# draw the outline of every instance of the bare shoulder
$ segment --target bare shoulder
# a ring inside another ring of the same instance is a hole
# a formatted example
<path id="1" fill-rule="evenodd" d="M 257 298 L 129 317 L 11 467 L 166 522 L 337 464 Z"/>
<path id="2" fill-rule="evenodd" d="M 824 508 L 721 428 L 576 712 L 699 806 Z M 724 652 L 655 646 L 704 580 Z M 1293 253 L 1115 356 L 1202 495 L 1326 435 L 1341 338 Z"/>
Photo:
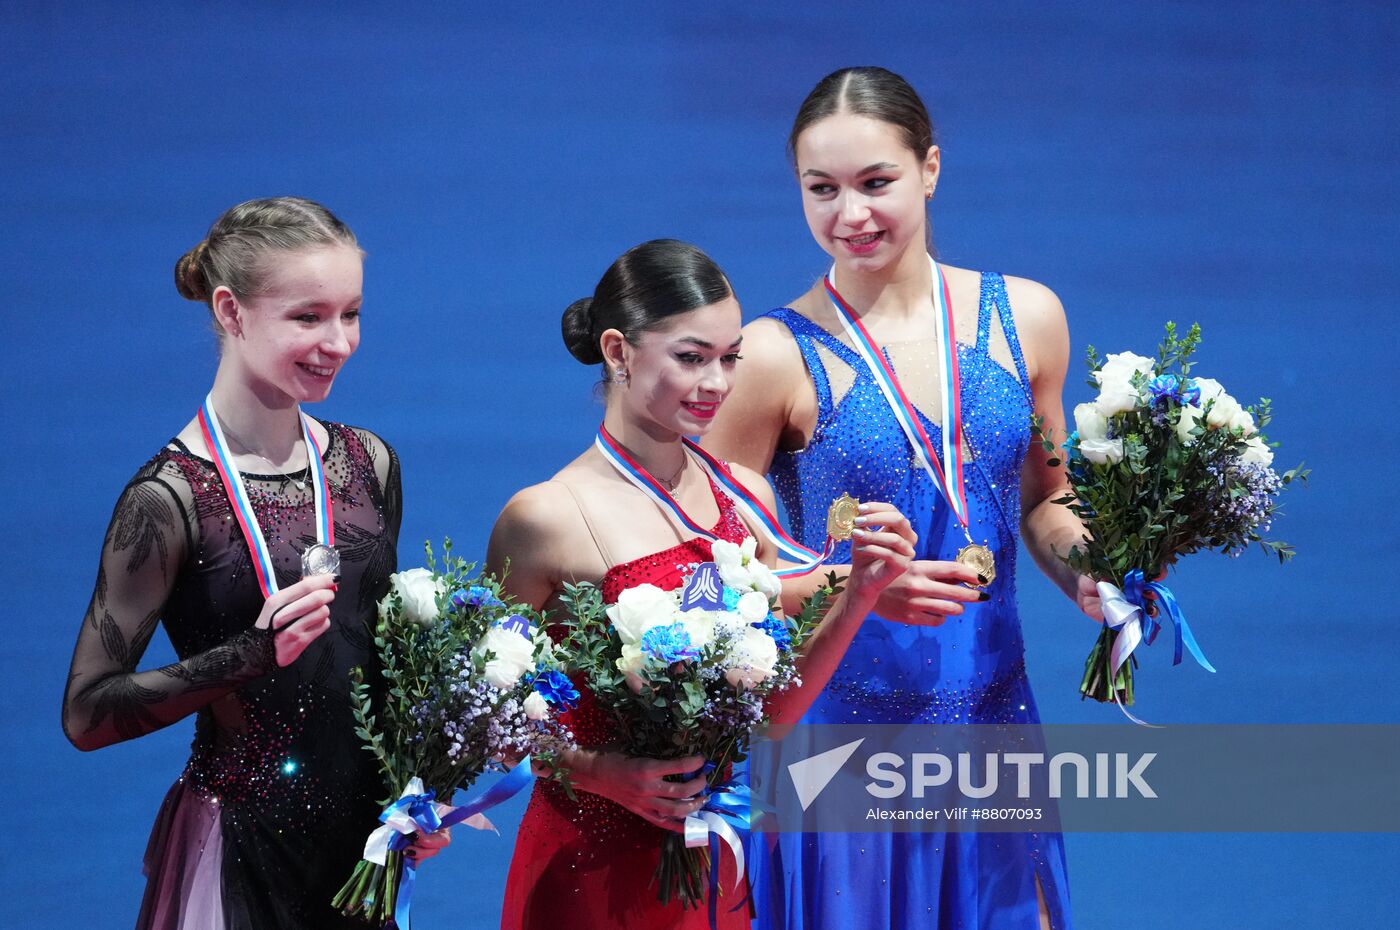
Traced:
<path id="1" fill-rule="evenodd" d="M 1069 337 L 1065 311 L 1058 297 L 1051 289 L 1036 281 L 1012 276 L 1005 276 L 1007 295 L 1030 376 L 1034 383 L 1047 376 L 1062 382 L 1068 363 Z"/>
<path id="2" fill-rule="evenodd" d="M 493 539 L 499 535 L 519 544 L 538 546 L 546 545 L 562 534 L 566 535 L 571 516 L 577 517 L 577 509 L 566 487 L 558 480 L 551 480 L 521 489 L 510 498 L 500 513 L 493 531 Z"/>
<path id="3" fill-rule="evenodd" d="M 728 463 L 730 470 L 739 483 L 762 501 L 771 509 L 775 504 L 775 497 L 771 487 L 765 477 L 749 467 L 736 463 Z"/>
<path id="4" fill-rule="evenodd" d="M 1047 331 L 1063 331 L 1065 327 L 1065 313 L 1060 299 L 1050 288 L 1034 280 L 1006 275 L 1005 280 L 1008 298 L 1019 332 L 1024 332 L 1028 329 L 1038 332 Z"/>
<path id="5" fill-rule="evenodd" d="M 771 317 L 761 317 L 744 326 L 742 349 L 744 368 L 761 370 L 766 376 L 787 371 L 798 372 L 802 369 L 802 357 L 791 331 L 779 321 Z"/>

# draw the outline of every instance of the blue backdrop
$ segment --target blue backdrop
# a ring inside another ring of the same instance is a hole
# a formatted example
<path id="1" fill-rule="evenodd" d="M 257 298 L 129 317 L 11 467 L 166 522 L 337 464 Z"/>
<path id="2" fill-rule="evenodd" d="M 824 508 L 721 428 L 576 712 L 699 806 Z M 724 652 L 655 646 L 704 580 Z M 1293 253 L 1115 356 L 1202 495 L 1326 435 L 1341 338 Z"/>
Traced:
<path id="1" fill-rule="evenodd" d="M 1159 722 L 1400 722 L 1387 578 L 1396 561 L 1395 435 L 1386 419 L 1397 384 L 1385 339 L 1395 305 L 1400 18 L 1390 3 L 911 3 L 901 6 L 730 3 L 583 7 L 534 2 L 486 12 L 384 12 L 383 4 L 83 4 L 26 2 L 0 10 L 0 180 L 5 426 L 2 568 L 10 619 L 0 700 L 6 823 L 0 890 L 13 927 L 129 926 L 140 898 L 140 859 L 159 799 L 186 757 L 190 723 L 88 756 L 73 751 L 59 731 L 59 699 L 110 508 L 125 479 L 191 416 L 217 361 L 204 310 L 177 298 L 170 269 L 224 207 L 250 197 L 295 193 L 326 202 L 355 228 L 368 252 L 363 347 L 317 414 L 379 429 L 403 456 L 407 510 L 400 558 L 416 563 L 420 541 L 450 533 L 463 551 L 480 553 L 497 510 L 515 488 L 541 480 L 587 444 L 599 416 L 587 371 L 562 349 L 557 319 L 625 247 L 661 235 L 696 241 L 730 273 L 748 318 L 801 292 L 825 267 L 805 227 L 782 146 L 797 105 L 815 80 L 840 65 L 878 63 L 908 76 L 929 101 L 944 149 L 934 234 L 946 262 L 1037 278 L 1063 298 L 1075 345 L 1150 352 L 1164 320 L 1200 321 L 1207 335 L 1199 367 L 1242 397 L 1272 396 L 1284 466 L 1306 457 L 1314 486 L 1292 494 L 1277 532 L 1301 551 L 1286 569 L 1262 556 L 1193 558 L 1172 582 L 1219 674 L 1170 665 L 1161 646 L 1144 658 L 1140 712 Z M 1383 925 L 1400 918 L 1400 895 L 1382 866 L 1400 854 L 1396 835 L 1075 835 L 1067 840 L 1074 910 L 1083 929 Z M 1074 685 L 1095 630 L 1026 563 L 1020 580 L 1030 673 L 1047 722 L 1110 721 L 1117 711 L 1078 702 Z M 456 848 L 426 869 L 416 909 L 420 927 L 494 927 L 519 803 L 497 816 L 503 836 L 459 833 Z M 1088 399 L 1075 357 L 1066 402 Z M 168 661 L 162 635 L 144 663 Z"/>

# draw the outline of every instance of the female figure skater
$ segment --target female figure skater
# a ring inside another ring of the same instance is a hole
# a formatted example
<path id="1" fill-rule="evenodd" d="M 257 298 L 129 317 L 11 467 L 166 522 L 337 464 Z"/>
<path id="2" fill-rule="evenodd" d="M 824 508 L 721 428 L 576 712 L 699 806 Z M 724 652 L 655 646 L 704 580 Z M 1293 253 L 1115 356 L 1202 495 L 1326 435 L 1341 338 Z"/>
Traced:
<path id="1" fill-rule="evenodd" d="M 809 230 L 832 262 L 832 272 L 797 299 L 744 328 L 746 366 L 703 444 L 716 454 L 770 477 L 785 506 L 793 535 L 807 546 L 824 535 L 824 501 L 846 490 L 859 499 L 886 499 L 909 517 L 919 538 L 917 562 L 887 588 L 804 721 L 815 723 L 1035 723 L 1039 719 L 1028 682 L 1014 586 L 1017 541 L 1022 538 L 1042 570 L 1088 613 L 1101 620 L 1094 588 L 1054 557 L 1081 538 L 1082 527 L 1066 508 L 1050 503 L 1066 491 L 1066 479 L 1029 440 L 1031 414 L 1041 415 L 1052 430 L 1063 430 L 1061 394 L 1069 346 L 1064 313 L 1053 292 L 1032 281 L 950 267 L 930 258 L 927 208 L 939 179 L 940 157 L 924 105 L 909 83 L 883 68 L 847 68 L 823 78 L 800 106 L 789 141 Z M 1062 838 L 1057 834 L 890 833 L 878 834 L 768 834 L 751 857 L 759 927 L 938 927 L 961 928 L 1068 927 L 1070 918 Z"/>
<path id="2" fill-rule="evenodd" d="M 741 310 L 722 271 L 697 248 L 674 240 L 658 240 L 639 245 L 616 260 L 592 295 L 569 306 L 563 321 L 564 341 L 578 361 L 606 366 L 607 392 L 603 430 L 666 489 L 693 521 L 721 539 L 738 543 L 751 534 L 727 498 L 685 450 L 681 437 L 705 434 L 728 394 L 740 356 Z M 552 782 L 538 783 L 520 829 L 506 893 L 502 929 L 576 927 L 707 927 L 704 909 L 684 911 L 680 903 L 659 904 L 653 883 L 663 830 L 679 831 L 685 816 L 700 808 L 704 776 L 677 783 L 664 777 L 698 771 L 704 759 L 639 760 L 608 748 L 618 736 L 604 710 L 587 693 L 568 719 L 581 748 L 567 760 L 579 800 L 575 804 Z M 553 609 L 566 582 L 592 582 L 611 604 L 622 590 L 645 582 L 670 590 L 680 586 L 692 565 L 711 560 L 711 541 L 680 531 L 655 503 L 626 479 L 592 446 L 548 481 L 522 490 L 507 504 L 494 529 L 487 558 L 487 569 L 506 574 L 506 590 L 537 608 Z M 769 708 L 775 721 L 795 720 L 835 666 L 850 637 L 883 588 L 903 571 L 914 550 L 907 521 L 886 504 L 866 504 L 846 587 L 806 645 L 801 665 L 805 687 L 783 694 Z M 737 467 L 733 477 L 771 506 L 772 494 L 759 476 Z M 748 927 L 748 909 L 723 905 L 720 922 L 727 927 Z M 734 862 L 725 857 L 720 881 L 730 888 Z M 772 564 L 774 554 L 761 542 L 758 556 Z"/>
<path id="3" fill-rule="evenodd" d="M 305 417 L 300 405 L 324 399 L 360 340 L 362 256 L 352 231 L 323 207 L 303 199 L 287 197 L 246 202 L 229 209 L 175 266 L 179 294 L 208 305 L 222 350 L 213 386 L 197 415 L 129 481 L 116 506 L 102 551 L 94 593 L 77 641 L 63 707 L 64 732 L 79 749 L 89 750 L 138 737 L 194 714 L 197 722 L 191 758 L 163 802 L 145 857 L 147 884 L 138 927 L 246 930 L 348 926 L 329 906 L 375 823 L 379 778 L 351 729 L 348 671 L 354 665 L 373 667 L 372 622 L 395 562 L 402 501 L 398 465 L 393 449 L 369 431 Z M 157 623 L 163 622 L 180 661 L 158 669 L 136 670 Z M 420 841 L 433 852 L 445 837 Z"/>

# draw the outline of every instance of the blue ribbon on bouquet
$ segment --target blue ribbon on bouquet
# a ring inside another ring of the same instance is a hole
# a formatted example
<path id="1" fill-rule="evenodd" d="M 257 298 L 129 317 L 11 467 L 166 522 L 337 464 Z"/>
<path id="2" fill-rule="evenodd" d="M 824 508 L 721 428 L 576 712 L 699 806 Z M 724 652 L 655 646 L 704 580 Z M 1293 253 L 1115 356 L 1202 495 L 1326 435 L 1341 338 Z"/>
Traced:
<path id="1" fill-rule="evenodd" d="M 434 790 L 426 790 L 418 777 L 412 777 L 400 797 L 385 808 L 379 818 L 384 825 L 373 831 L 367 841 L 363 858 L 380 865 L 386 865 L 388 851 L 400 851 L 408 846 L 416 833 L 430 833 L 465 821 L 476 829 L 496 829 L 484 813 L 518 793 L 533 778 L 528 755 L 499 781 L 481 795 L 456 808 L 436 802 Z M 411 923 L 411 901 L 416 878 L 417 863 L 405 856 L 397 893 L 394 920 L 400 930 L 409 930 Z"/>
<path id="2" fill-rule="evenodd" d="M 1139 644 L 1152 644 L 1161 627 L 1161 621 L 1147 610 L 1150 593 L 1154 598 L 1159 613 L 1165 613 L 1172 623 L 1175 636 L 1173 665 L 1181 664 L 1184 646 L 1203 669 L 1213 673 L 1217 670 L 1204 656 L 1174 595 L 1166 585 L 1157 581 L 1147 581 L 1142 569 L 1134 569 L 1125 576 L 1122 590 L 1110 582 L 1098 582 L 1097 587 L 1101 600 L 1106 625 L 1117 632 L 1109 659 L 1109 683 L 1117 704 L 1117 693 L 1111 686 L 1119 670 Z M 1143 723 L 1119 703 L 1120 709 L 1136 723 Z"/>
<path id="3" fill-rule="evenodd" d="M 750 829 L 755 813 L 749 787 L 732 779 L 706 789 L 704 805 L 695 813 L 687 816 L 684 823 L 685 846 L 692 847 L 710 845 L 710 867 L 708 905 L 709 927 L 713 930 L 717 925 L 717 906 L 719 894 L 720 840 L 724 840 L 733 854 L 736 866 L 735 889 L 745 876 L 744 838 Z M 702 771 L 713 771 L 714 764 L 708 761 Z M 747 896 L 734 909 L 745 906 Z"/>

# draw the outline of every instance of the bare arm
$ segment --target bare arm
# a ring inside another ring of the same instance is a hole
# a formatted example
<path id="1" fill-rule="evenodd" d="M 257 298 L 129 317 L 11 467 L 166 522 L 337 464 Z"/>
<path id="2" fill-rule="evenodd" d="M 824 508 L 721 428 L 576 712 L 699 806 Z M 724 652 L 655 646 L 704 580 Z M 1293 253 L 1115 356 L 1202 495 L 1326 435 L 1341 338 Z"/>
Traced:
<path id="1" fill-rule="evenodd" d="M 1041 570 L 1091 617 L 1102 620 L 1094 588 L 1058 557 L 1084 538 L 1084 526 L 1067 507 L 1052 502 L 1072 492 L 1063 465 L 1049 466 L 1047 455 L 1039 444 L 1032 441 L 1021 471 L 1021 532 L 1024 543 Z M 1040 284 L 1022 279 L 1008 278 L 1008 295 L 1014 309 L 1017 330 L 1025 350 L 1035 414 L 1043 418 L 1044 430 L 1060 438 L 1066 434 L 1062 396 L 1068 364 L 1069 336 L 1064 310 L 1055 294 Z"/>

